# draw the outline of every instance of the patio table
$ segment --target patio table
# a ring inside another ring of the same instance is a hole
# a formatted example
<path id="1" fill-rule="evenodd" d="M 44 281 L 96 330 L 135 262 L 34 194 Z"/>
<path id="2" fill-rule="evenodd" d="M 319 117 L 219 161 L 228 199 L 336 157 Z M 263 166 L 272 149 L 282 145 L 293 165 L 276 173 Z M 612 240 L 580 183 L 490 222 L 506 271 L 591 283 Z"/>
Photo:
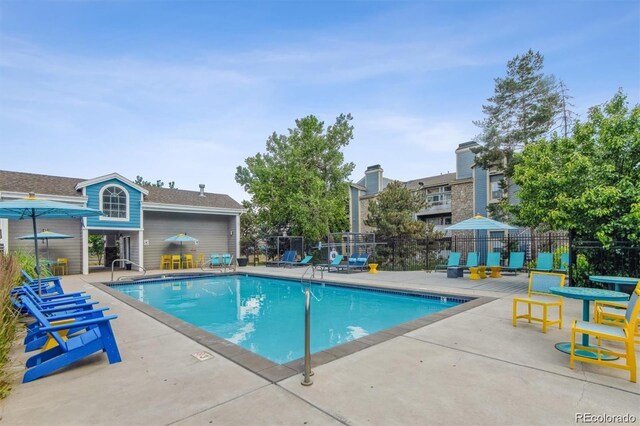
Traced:
<path id="1" fill-rule="evenodd" d="M 614 284 L 615 291 L 620 291 L 620 285 L 636 285 L 640 279 L 640 278 L 627 277 L 607 276 L 589 276 L 589 281 L 596 282 L 606 284 Z"/>
<path id="2" fill-rule="evenodd" d="M 583 301 L 583 321 L 589 322 L 590 316 L 590 301 L 596 300 L 615 301 L 623 301 L 628 299 L 629 295 L 625 293 L 614 291 L 600 289 L 581 287 L 551 287 L 549 291 L 554 294 L 569 298 L 578 299 Z M 556 349 L 567 354 L 571 353 L 571 342 L 561 342 L 555 344 Z M 597 359 L 597 355 L 592 352 L 585 350 L 578 350 L 581 356 Z M 589 347 L 589 336 L 583 333 L 582 346 Z M 612 360 L 617 359 L 617 357 L 605 355 L 602 355 L 601 359 L 606 360 Z"/>

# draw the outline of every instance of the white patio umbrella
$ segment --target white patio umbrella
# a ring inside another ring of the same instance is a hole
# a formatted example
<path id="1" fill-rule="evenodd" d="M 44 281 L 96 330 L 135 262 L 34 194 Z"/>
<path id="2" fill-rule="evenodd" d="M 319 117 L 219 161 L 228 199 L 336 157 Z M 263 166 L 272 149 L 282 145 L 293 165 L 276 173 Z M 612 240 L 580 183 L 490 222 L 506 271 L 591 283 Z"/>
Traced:
<path id="1" fill-rule="evenodd" d="M 31 219 L 33 227 L 33 234 L 37 236 L 37 217 L 57 219 L 76 218 L 94 216 L 101 216 L 105 214 L 102 211 L 85 207 L 75 204 L 60 202 L 37 198 L 34 193 L 29 193 L 28 197 L 21 199 L 4 201 L 0 201 L 0 218 L 4 218 L 18 220 Z M 38 291 L 41 295 L 41 286 L 39 256 L 37 239 L 34 238 L 36 264 L 35 268 L 38 280 Z"/>

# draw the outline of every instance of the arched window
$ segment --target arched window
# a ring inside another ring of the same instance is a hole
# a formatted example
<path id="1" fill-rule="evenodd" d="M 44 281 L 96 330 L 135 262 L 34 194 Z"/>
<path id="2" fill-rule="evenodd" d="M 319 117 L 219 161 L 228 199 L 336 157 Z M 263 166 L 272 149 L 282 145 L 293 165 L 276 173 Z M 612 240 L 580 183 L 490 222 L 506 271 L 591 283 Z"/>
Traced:
<path id="1" fill-rule="evenodd" d="M 111 185 L 103 188 L 101 192 L 101 209 L 104 213 L 106 218 L 124 220 L 128 219 L 128 194 L 126 190 L 120 186 L 116 185 Z"/>

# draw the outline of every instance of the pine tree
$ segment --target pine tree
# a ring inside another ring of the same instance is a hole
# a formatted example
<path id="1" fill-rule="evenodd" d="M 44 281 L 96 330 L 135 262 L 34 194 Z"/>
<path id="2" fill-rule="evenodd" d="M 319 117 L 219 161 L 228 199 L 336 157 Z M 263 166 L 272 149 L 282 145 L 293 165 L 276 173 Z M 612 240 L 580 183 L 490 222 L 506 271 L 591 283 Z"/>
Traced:
<path id="1" fill-rule="evenodd" d="M 559 100 L 557 124 L 554 130 L 556 131 L 560 131 L 564 138 L 569 137 L 570 130 L 573 126 L 578 116 L 569 108 L 574 106 L 570 100 L 574 98 L 568 94 L 568 89 L 563 81 L 561 79 L 558 85 Z"/>
<path id="2" fill-rule="evenodd" d="M 477 137 L 482 146 L 476 149 L 476 162 L 485 169 L 496 168 L 504 171 L 506 179 L 513 174 L 513 156 L 529 143 L 548 135 L 560 110 L 561 96 L 556 89 L 555 78 L 551 75 L 547 76 L 542 73 L 544 59 L 542 54 L 529 50 L 525 54 L 516 56 L 508 62 L 506 78 L 495 78 L 494 95 L 487 100 L 491 103 L 482 107 L 486 116 L 483 120 L 474 122 L 483 132 Z"/>

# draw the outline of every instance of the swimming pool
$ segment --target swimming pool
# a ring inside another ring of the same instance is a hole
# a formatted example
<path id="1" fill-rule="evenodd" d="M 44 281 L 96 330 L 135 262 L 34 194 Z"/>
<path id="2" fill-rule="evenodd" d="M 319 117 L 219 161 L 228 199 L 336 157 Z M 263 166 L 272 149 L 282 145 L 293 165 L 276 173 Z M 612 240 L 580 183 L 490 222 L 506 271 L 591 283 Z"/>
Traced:
<path id="1" fill-rule="evenodd" d="M 199 278 L 153 281 L 111 286 L 111 288 L 227 340 L 276 363 L 282 364 L 303 357 L 304 329 L 304 295 L 299 281 L 268 277 L 245 275 L 218 275 Z M 311 352 L 315 353 L 406 322 L 432 314 L 465 302 L 464 300 L 433 295 L 400 293 L 396 291 L 353 288 L 330 284 L 311 284 L 313 295 L 311 306 Z"/>

